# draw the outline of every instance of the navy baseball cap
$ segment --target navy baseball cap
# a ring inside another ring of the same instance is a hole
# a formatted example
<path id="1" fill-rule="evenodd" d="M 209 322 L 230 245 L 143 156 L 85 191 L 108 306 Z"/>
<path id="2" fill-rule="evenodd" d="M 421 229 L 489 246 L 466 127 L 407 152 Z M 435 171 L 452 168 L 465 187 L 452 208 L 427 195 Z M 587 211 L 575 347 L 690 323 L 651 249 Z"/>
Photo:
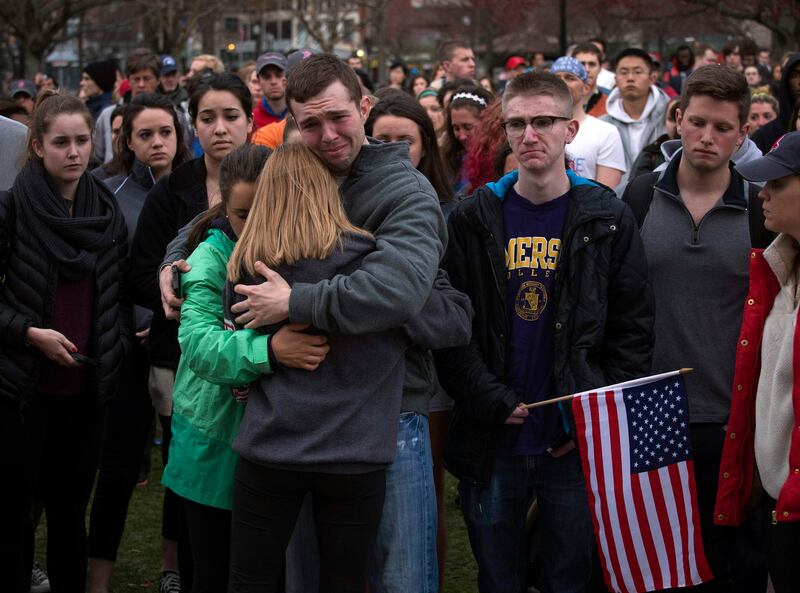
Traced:
<path id="1" fill-rule="evenodd" d="M 178 65 L 174 57 L 167 55 L 163 55 L 161 58 L 161 68 L 160 75 L 163 76 L 178 71 Z"/>
<path id="2" fill-rule="evenodd" d="M 287 62 L 287 74 L 296 66 L 305 59 L 317 53 L 313 50 L 309 48 L 301 48 L 295 51 L 294 51 L 288 55 Z"/>
<path id="3" fill-rule="evenodd" d="M 287 68 L 287 59 L 281 52 L 269 52 L 262 54 L 258 57 L 256 65 L 256 71 L 259 75 L 266 66 L 274 66 L 285 72 Z"/>
<path id="4" fill-rule="evenodd" d="M 759 158 L 736 166 L 737 172 L 748 181 L 765 182 L 800 173 L 800 131 L 796 131 L 785 134 L 775 142 L 767 154 Z"/>
<path id="5" fill-rule="evenodd" d="M 35 98 L 37 93 L 35 84 L 29 80 L 20 79 L 12 81 L 9 86 L 9 95 L 13 98 L 20 94 L 26 94 L 31 98 Z"/>

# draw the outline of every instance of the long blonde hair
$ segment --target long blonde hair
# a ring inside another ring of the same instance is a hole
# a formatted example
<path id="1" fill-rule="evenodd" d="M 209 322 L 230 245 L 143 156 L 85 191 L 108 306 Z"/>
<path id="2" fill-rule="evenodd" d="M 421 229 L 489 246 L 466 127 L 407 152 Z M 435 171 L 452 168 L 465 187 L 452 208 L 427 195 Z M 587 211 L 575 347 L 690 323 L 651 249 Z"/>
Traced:
<path id="1" fill-rule="evenodd" d="M 302 143 L 280 145 L 268 160 L 258 179 L 254 200 L 244 228 L 228 263 L 228 276 L 231 281 L 238 281 L 243 271 L 255 275 L 255 262 L 261 261 L 271 268 L 284 264 L 292 264 L 303 259 L 326 259 L 336 247 L 341 247 L 341 235 L 347 233 L 370 234 L 350 223 L 343 209 L 334 177 L 314 153 Z"/>

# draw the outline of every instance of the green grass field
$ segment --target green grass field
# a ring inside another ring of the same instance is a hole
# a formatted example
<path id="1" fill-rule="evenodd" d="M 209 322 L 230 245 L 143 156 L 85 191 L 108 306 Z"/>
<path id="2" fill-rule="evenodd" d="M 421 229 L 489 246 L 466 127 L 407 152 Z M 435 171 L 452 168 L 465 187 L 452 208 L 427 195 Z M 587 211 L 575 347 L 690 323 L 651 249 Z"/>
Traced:
<path id="1" fill-rule="evenodd" d="M 161 461 L 157 449 L 153 448 L 151 457 L 153 464 L 149 485 L 135 490 L 130 504 L 128 518 L 112 580 L 112 593 L 137 593 L 158 591 L 161 507 L 163 489 L 160 484 Z M 449 538 L 449 545 L 443 593 L 473 593 L 477 592 L 475 563 L 469 548 L 466 532 L 460 510 L 455 507 L 456 480 L 448 475 L 446 484 Z M 37 537 L 37 557 L 42 566 L 46 566 L 44 550 L 46 545 L 46 528 L 43 519 Z"/>

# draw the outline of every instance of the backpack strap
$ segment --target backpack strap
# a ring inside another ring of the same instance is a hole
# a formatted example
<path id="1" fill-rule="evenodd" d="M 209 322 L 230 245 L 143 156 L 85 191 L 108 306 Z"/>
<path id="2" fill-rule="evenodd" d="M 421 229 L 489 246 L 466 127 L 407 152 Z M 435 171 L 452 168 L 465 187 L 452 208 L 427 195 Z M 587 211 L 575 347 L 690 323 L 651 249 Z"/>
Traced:
<path id="1" fill-rule="evenodd" d="M 654 172 L 639 176 L 630 181 L 625 189 L 621 199 L 630 207 L 634 215 L 640 229 L 648 212 L 653 199 L 655 188 L 655 184 L 660 176 L 660 172 Z"/>

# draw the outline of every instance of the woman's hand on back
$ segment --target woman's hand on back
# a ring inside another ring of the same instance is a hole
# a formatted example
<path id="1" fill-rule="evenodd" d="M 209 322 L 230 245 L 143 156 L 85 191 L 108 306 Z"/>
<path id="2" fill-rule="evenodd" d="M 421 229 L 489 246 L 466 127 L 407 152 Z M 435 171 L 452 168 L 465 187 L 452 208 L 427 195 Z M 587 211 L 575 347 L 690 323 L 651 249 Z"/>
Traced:
<path id="1" fill-rule="evenodd" d="M 270 339 L 271 348 L 278 362 L 283 366 L 311 371 L 315 370 L 325 358 L 330 349 L 325 335 L 302 333 L 310 325 L 306 324 L 287 324 L 280 328 Z"/>
<path id="2" fill-rule="evenodd" d="M 82 365 L 72 358 L 71 353 L 77 352 L 77 348 L 62 334 L 54 330 L 31 327 L 27 331 L 26 337 L 27 343 L 41 351 L 47 358 L 62 366 L 74 368 Z"/>

